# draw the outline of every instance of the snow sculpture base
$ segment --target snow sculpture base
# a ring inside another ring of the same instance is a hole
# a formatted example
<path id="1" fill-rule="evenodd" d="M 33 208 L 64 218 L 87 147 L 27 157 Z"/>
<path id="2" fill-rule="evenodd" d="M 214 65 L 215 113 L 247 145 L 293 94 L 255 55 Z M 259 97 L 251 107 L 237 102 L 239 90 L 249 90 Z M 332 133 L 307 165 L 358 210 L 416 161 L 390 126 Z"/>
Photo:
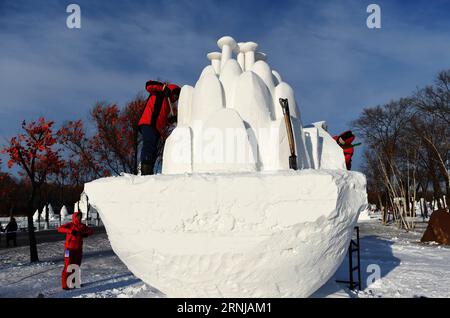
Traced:
<path id="1" fill-rule="evenodd" d="M 360 213 L 367 205 L 365 178 L 361 173 L 342 170 L 302 170 L 261 173 L 160 175 L 143 177 L 129 175 L 100 179 L 85 185 L 85 191 L 104 222 L 113 250 L 136 276 L 171 297 L 307 297 L 319 288 L 333 275 L 345 256 L 354 226 Z"/>

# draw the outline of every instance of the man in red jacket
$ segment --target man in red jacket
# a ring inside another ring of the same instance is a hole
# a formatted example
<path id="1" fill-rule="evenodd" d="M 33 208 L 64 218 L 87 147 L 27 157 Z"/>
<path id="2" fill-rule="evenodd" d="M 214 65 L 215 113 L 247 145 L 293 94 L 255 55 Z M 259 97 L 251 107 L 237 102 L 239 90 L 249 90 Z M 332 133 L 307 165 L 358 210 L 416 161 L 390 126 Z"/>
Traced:
<path id="1" fill-rule="evenodd" d="M 163 83 L 156 81 L 148 81 L 146 84 L 146 89 L 150 94 L 143 113 L 138 125 L 143 139 L 143 145 L 141 153 L 141 175 L 149 175 L 153 174 L 153 170 L 157 155 L 157 146 L 163 132 L 168 125 L 176 122 L 176 109 L 174 105 L 177 101 L 181 90 L 178 86 L 173 84 Z"/>
<path id="2" fill-rule="evenodd" d="M 351 165 L 352 159 L 354 152 L 354 146 L 358 146 L 352 144 L 356 137 L 357 136 L 353 135 L 352 131 L 347 131 L 338 136 L 334 136 L 333 139 L 335 139 L 338 144 L 343 150 L 343 151 L 345 158 L 346 166 L 347 170 L 351 170 Z"/>
<path id="3" fill-rule="evenodd" d="M 68 266 L 72 264 L 81 265 L 82 257 L 83 239 L 93 234 L 93 230 L 81 222 L 82 212 L 75 212 L 72 218 L 72 222 L 64 224 L 58 228 L 58 232 L 66 234 L 65 250 L 64 257 L 64 268 L 62 274 L 62 288 L 66 290 L 69 289 L 67 282 L 67 278 L 71 273 L 67 273 Z"/>

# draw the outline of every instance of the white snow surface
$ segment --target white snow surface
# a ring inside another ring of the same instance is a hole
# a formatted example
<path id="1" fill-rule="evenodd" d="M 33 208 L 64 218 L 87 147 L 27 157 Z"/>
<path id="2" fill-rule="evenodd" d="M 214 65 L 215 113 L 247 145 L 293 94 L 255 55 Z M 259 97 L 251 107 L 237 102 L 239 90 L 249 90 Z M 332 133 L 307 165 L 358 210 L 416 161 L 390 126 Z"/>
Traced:
<path id="1" fill-rule="evenodd" d="M 359 292 L 352 292 L 343 284 L 335 283 L 336 279 L 347 279 L 347 261 L 343 262 L 335 275 L 329 279 L 327 283 L 311 296 L 315 298 L 382 297 L 450 297 L 450 248 L 436 245 L 420 244 L 419 241 L 427 223 L 418 223 L 415 232 L 406 233 L 392 226 L 384 226 L 377 222 L 360 224 L 361 240 L 361 253 L 363 290 Z M 110 297 L 126 298 L 137 297 L 167 297 L 163 293 L 143 282 L 132 274 L 114 253 L 105 233 L 86 238 L 84 246 L 85 253 L 82 266 L 82 288 L 70 291 L 61 291 L 60 280 L 63 264 L 63 251 L 64 241 L 38 244 L 38 249 L 41 262 L 36 264 L 29 264 L 29 246 L 4 249 L 4 237 L 1 242 L 0 255 L 0 297 L 38 297 L 39 293 L 46 297 L 68 298 L 75 297 L 95 297 L 99 298 Z M 367 268 L 369 264 L 378 264 L 381 270 L 381 279 L 368 286 L 366 282 L 368 277 Z"/>
<path id="2" fill-rule="evenodd" d="M 273 173 L 244 173 L 137 176 L 129 175 L 100 179 L 85 185 L 85 190 L 92 204 L 101 215 L 114 251 L 135 275 L 171 297 L 306 297 L 315 291 L 332 276 L 345 255 L 352 231 L 359 214 L 366 206 L 365 178 L 361 173 L 341 170 L 308 170 L 284 171 Z"/>
<path id="3" fill-rule="evenodd" d="M 25 246 L 0 250 L 0 297 L 29 298 L 41 296 L 48 298 L 83 298 L 94 297 L 98 298 L 113 297 L 163 297 L 163 294 L 134 277 L 112 251 L 107 238 L 105 234 L 101 234 L 85 239 L 83 262 L 81 269 L 82 273 L 82 288 L 69 291 L 61 290 L 61 274 L 64 264 L 63 252 L 64 248 L 64 241 L 38 244 L 40 263 L 29 264 L 29 247 Z"/>

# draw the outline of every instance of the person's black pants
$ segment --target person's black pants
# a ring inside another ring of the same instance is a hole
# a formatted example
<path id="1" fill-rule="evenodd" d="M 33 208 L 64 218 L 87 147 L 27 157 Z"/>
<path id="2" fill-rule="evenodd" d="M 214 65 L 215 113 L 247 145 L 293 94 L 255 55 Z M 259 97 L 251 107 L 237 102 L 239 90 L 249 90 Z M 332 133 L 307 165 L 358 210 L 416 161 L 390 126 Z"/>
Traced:
<path id="1" fill-rule="evenodd" d="M 142 136 L 143 141 L 143 145 L 141 151 L 141 168 L 142 174 L 153 174 L 154 165 L 157 157 L 157 148 L 158 142 L 160 137 L 158 131 L 153 127 L 149 125 L 144 125 L 140 127 L 140 132 Z"/>

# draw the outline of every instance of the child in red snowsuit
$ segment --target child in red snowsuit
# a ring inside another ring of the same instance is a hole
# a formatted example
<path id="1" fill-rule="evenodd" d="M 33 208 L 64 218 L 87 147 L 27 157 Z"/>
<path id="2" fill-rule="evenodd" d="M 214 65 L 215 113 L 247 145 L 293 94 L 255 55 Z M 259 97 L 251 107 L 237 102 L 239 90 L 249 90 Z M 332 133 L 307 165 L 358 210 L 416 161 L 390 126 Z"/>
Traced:
<path id="1" fill-rule="evenodd" d="M 352 145 L 352 143 L 356 137 L 353 135 L 352 131 L 347 131 L 338 136 L 334 136 L 333 139 L 335 139 L 338 144 L 343 150 L 347 170 L 351 170 L 351 165 L 352 157 L 354 153 L 354 145 Z"/>
<path id="2" fill-rule="evenodd" d="M 82 212 L 75 212 L 72 218 L 72 222 L 64 224 L 58 228 L 58 233 L 65 233 L 66 237 L 64 259 L 64 268 L 62 274 L 62 288 L 68 290 L 67 280 L 68 276 L 72 273 L 67 273 L 68 266 L 72 264 L 81 265 L 82 257 L 83 238 L 85 238 L 93 234 L 92 228 L 91 229 L 81 222 Z"/>

